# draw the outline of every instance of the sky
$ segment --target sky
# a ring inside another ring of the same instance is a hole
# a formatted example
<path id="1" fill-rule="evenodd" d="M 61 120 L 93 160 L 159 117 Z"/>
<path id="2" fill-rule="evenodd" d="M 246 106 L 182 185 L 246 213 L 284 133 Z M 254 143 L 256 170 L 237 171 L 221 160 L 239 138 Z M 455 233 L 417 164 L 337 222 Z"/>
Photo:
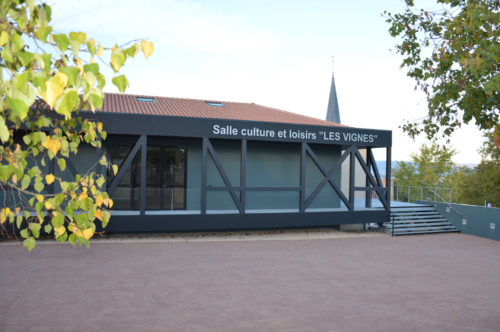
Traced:
<path id="1" fill-rule="evenodd" d="M 406 136 L 399 127 L 407 121 L 422 119 L 426 113 L 425 95 L 414 89 L 415 83 L 400 69 L 401 57 L 390 50 L 396 42 L 388 33 L 388 25 L 382 15 L 383 11 L 399 12 L 405 8 L 402 0 L 373 1 L 365 0 L 352 1 L 328 0 L 323 1 L 267 0 L 239 1 L 223 0 L 187 1 L 76 0 L 51 0 L 53 27 L 56 32 L 83 31 L 105 46 L 120 45 L 132 40 L 146 38 L 154 43 L 155 53 L 146 61 L 141 55 L 127 62 L 121 73 L 126 75 L 130 83 L 127 93 L 147 95 L 255 103 L 322 119 L 326 116 L 331 80 L 334 73 L 342 123 L 353 127 L 392 130 L 393 134 L 392 160 L 408 160 L 426 140 L 422 137 L 414 140 Z M 454 162 L 466 164 L 480 163 L 477 151 L 482 142 L 481 133 L 472 125 L 466 125 L 451 137 L 451 147 L 457 150 Z M 105 91 L 118 92 L 111 82 L 111 70 Z M 385 159 L 385 153 L 381 151 L 374 156 L 381 160 Z M 428 1 L 415 1 L 425 6 Z"/>

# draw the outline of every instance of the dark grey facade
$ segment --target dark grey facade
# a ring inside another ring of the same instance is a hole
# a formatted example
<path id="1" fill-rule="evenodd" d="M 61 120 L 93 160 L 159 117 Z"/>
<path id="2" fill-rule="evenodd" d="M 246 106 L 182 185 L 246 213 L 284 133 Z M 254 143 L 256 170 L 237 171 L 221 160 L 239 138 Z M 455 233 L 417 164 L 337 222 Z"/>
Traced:
<path id="1" fill-rule="evenodd" d="M 108 134 L 108 139 L 96 158 L 103 153 L 120 166 L 118 174 L 114 177 L 108 172 L 108 192 L 116 203 L 107 232 L 141 232 L 246 229 L 328 226 L 353 223 L 384 222 L 389 220 L 390 188 L 383 186 L 371 149 L 384 149 L 388 160 L 386 172 L 390 178 L 391 131 L 279 123 L 111 113 L 98 112 L 87 117 L 103 122 Z"/>

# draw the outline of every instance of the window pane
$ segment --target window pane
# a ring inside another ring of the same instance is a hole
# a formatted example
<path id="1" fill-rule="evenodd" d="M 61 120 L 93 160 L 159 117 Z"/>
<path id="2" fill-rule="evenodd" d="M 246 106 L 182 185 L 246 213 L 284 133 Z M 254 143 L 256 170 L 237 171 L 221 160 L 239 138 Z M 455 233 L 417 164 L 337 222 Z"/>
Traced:
<path id="1" fill-rule="evenodd" d="M 148 147 L 147 156 L 147 166 L 146 183 L 147 185 L 160 186 L 162 181 L 161 176 L 161 151 L 160 147 Z"/>

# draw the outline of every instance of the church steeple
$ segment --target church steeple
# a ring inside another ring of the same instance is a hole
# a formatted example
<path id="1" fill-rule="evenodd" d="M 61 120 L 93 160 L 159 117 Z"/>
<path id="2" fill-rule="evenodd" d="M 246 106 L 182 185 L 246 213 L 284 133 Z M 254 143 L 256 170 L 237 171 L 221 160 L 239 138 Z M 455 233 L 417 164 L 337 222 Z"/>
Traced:
<path id="1" fill-rule="evenodd" d="M 329 100 L 326 117 L 326 120 L 329 121 L 336 123 L 341 123 L 338 103 L 335 84 L 334 75 L 332 71 L 332 79 L 330 93 Z"/>

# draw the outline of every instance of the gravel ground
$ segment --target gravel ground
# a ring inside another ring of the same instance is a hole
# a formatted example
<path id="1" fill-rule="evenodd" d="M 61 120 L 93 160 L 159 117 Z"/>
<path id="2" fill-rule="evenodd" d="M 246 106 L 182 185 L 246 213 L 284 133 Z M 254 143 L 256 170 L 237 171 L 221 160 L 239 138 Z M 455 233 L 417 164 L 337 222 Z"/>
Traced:
<path id="1" fill-rule="evenodd" d="M 144 236 L 113 236 L 109 239 L 95 240 L 89 248 L 81 247 L 74 248 L 67 244 L 50 245 L 52 241 L 44 241 L 31 252 L 12 242 L 0 244 L 0 279 L 2 283 L 0 294 L 0 331 L 207 331 L 490 331 L 500 331 L 500 242 L 462 234 L 425 235 L 393 238 L 380 233 L 344 233 L 325 230 L 269 232 L 216 233 Z M 253 236 L 262 239 L 275 236 L 267 241 L 248 240 Z M 289 239 L 296 235 L 300 238 L 281 242 L 280 237 Z M 304 237 L 331 236 L 325 239 Z"/>

